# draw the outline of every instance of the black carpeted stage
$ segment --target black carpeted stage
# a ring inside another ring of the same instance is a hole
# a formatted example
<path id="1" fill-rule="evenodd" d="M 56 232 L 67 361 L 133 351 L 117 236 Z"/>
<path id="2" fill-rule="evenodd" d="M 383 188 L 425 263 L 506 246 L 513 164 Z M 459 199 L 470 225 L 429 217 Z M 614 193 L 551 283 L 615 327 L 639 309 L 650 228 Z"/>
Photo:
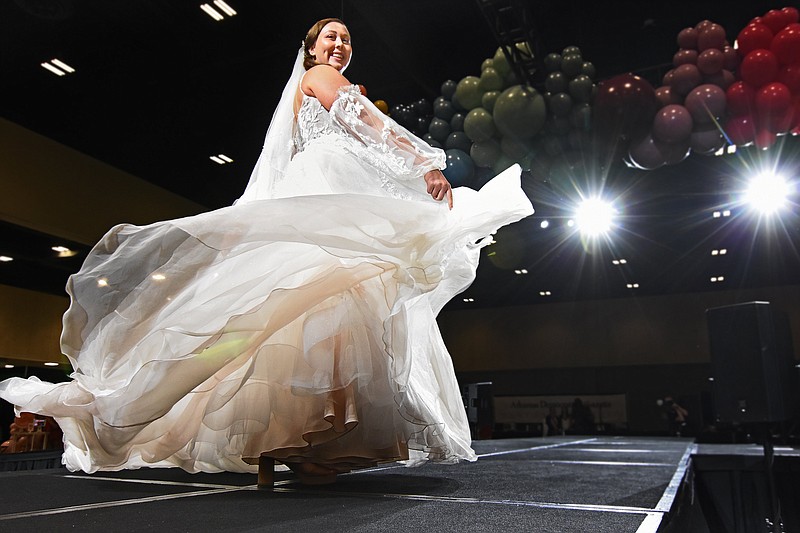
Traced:
<path id="1" fill-rule="evenodd" d="M 557 437 L 475 441 L 474 446 L 481 459 L 475 463 L 407 468 L 393 464 L 340 476 L 336 485 L 312 488 L 298 485 L 290 472 L 276 472 L 276 486 L 271 492 L 255 488 L 255 474 L 189 474 L 177 469 L 147 469 L 90 475 L 69 473 L 63 468 L 1 473 L 0 531 L 155 531 L 335 531 L 364 532 L 414 530 L 446 531 L 623 532 L 689 531 L 685 516 L 680 529 L 676 529 L 680 493 L 689 492 L 686 482 L 693 445 L 691 440 L 617 437 Z"/>

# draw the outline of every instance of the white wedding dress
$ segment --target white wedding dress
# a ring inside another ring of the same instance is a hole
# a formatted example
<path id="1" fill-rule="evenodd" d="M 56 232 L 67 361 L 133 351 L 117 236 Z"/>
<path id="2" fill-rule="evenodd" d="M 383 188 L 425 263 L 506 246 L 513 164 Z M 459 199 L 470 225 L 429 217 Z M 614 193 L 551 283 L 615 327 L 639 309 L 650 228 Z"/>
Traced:
<path id="1" fill-rule="evenodd" d="M 474 459 L 465 412 L 451 362 L 435 320 L 443 305 L 473 281 L 484 236 L 533 212 L 519 185 L 519 167 L 511 167 L 477 192 L 463 187 L 454 190 L 454 210 L 426 194 L 423 172 L 444 165 L 444 156 L 383 115 L 354 86 L 341 89 L 329 113 L 315 98 L 305 96 L 298 115 L 294 142 L 297 153 L 266 200 L 251 192 L 233 206 L 194 216 L 145 226 L 117 225 L 96 245 L 67 287 L 73 301 L 64 317 L 62 348 L 74 367 L 73 381 L 55 384 L 17 377 L 0 384 L 0 395 L 21 410 L 54 416 L 64 432 L 66 468 L 88 472 L 148 466 L 177 466 L 189 471 L 251 471 L 262 453 L 287 461 L 311 460 L 318 463 L 356 466 L 394 460 L 451 462 Z"/>

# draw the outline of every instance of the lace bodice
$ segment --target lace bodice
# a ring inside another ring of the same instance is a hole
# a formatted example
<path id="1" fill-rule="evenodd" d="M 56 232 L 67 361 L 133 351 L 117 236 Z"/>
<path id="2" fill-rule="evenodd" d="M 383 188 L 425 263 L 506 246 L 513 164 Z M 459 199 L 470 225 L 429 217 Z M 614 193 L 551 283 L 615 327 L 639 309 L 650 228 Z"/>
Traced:
<path id="1" fill-rule="evenodd" d="M 337 130 L 334 126 L 332 118 L 329 113 L 316 98 L 303 94 L 302 102 L 297 114 L 297 126 L 295 132 L 295 148 L 297 152 L 302 152 L 310 142 L 325 135 L 332 134 L 336 134 Z"/>
<path id="2" fill-rule="evenodd" d="M 429 170 L 446 168 L 446 157 L 444 151 L 432 147 L 398 124 L 379 110 L 362 94 L 356 84 L 340 88 L 329 112 L 316 98 L 304 94 L 298 114 L 294 140 L 296 153 L 303 152 L 318 139 L 325 137 L 324 143 L 337 145 L 373 168 L 380 180 L 382 186 L 395 196 L 399 195 L 396 182 L 418 182 Z"/>

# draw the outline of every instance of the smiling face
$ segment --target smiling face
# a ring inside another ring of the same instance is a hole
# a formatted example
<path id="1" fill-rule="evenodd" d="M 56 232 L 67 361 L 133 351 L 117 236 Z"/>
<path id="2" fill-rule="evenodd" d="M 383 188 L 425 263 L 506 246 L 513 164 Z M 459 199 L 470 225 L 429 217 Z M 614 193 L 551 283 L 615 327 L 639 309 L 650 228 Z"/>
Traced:
<path id="1" fill-rule="evenodd" d="M 352 52 L 349 33 L 346 26 L 338 22 L 330 22 L 322 28 L 313 46 L 307 51 L 314 57 L 316 64 L 328 64 L 341 71 L 348 65 Z"/>

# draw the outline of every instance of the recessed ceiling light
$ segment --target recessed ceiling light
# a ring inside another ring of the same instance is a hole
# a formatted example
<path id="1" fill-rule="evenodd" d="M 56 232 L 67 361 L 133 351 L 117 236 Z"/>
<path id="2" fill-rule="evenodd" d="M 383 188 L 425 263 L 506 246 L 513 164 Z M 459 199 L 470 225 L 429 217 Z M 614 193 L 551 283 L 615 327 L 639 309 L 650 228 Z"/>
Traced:
<path id="1" fill-rule="evenodd" d="M 8 256 L 2 255 L 0 255 L 0 262 L 9 262 L 13 261 L 13 258 Z"/>
<path id="2" fill-rule="evenodd" d="M 224 154 L 217 154 L 219 155 L 214 155 L 209 157 L 211 160 L 218 164 L 222 165 L 233 162 L 233 159 Z"/>
<path id="3" fill-rule="evenodd" d="M 223 0 L 214 0 L 214 4 L 222 11 L 229 16 L 234 16 L 238 13 Z"/>
<path id="4" fill-rule="evenodd" d="M 54 58 L 52 60 L 41 63 L 40 65 L 52 73 L 58 76 L 62 76 L 76 72 L 74 68 L 62 61 Z"/>
<path id="5" fill-rule="evenodd" d="M 44 365 L 47 366 L 57 366 L 60 364 L 56 362 L 45 362 Z"/>
<path id="6" fill-rule="evenodd" d="M 13 364 L 5 364 L 4 367 L 6 369 L 11 369 L 15 367 Z"/>
<path id="7" fill-rule="evenodd" d="M 232 7 L 222 0 L 214 0 L 214 5 L 225 14 L 232 17 L 238 14 Z M 225 17 L 210 5 L 208 4 L 201 4 L 200 8 L 216 21 L 222 21 Z"/>

